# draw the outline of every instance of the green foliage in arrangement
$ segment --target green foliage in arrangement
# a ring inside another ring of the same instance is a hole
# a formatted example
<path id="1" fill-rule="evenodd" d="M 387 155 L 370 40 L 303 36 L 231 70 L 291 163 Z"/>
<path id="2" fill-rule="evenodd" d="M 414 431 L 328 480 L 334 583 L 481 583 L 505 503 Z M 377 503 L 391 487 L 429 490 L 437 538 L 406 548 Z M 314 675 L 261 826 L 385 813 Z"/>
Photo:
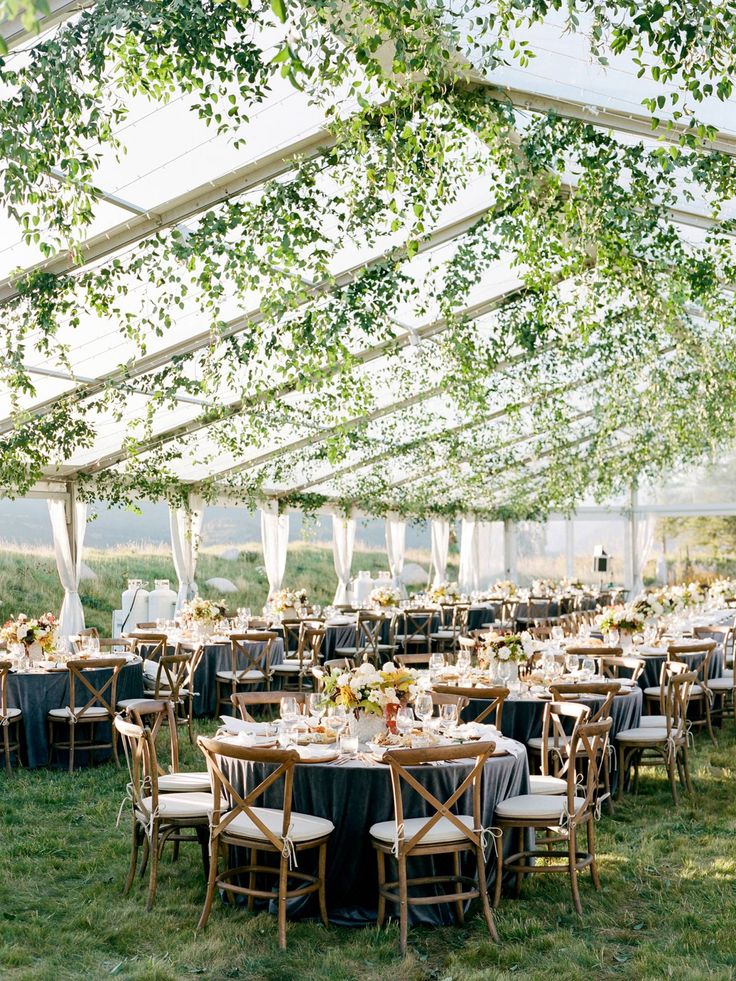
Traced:
<path id="1" fill-rule="evenodd" d="M 600 499 L 678 463 L 698 460 L 735 437 L 732 407 L 736 392 L 733 221 L 722 217 L 721 206 L 736 193 L 736 158 L 711 146 L 715 133 L 697 119 L 703 98 L 729 98 L 736 50 L 732 5 L 574 2 L 322 0 L 318 3 L 193 0 L 100 0 L 34 46 L 20 63 L 8 58 L 0 70 L 7 94 L 0 104 L 0 201 L 20 223 L 26 240 L 49 254 L 69 249 L 80 267 L 68 273 L 18 275 L 0 318 L 0 380 L 12 392 L 14 424 L 0 436 L 0 487 L 18 496 L 115 421 L 124 433 L 123 450 L 113 466 L 83 468 L 79 478 L 82 495 L 124 505 L 139 497 L 184 503 L 192 487 L 176 475 L 182 461 L 195 461 L 205 475 L 262 450 L 252 464 L 200 480 L 196 489 L 210 499 L 222 490 L 253 506 L 269 487 L 288 487 L 281 505 L 317 509 L 326 499 L 315 490 L 329 472 L 338 508 L 421 517 L 472 512 L 491 517 L 540 518 L 552 509 L 568 511 L 589 491 Z M 254 194 L 231 195 L 186 226 L 162 229 L 93 268 L 81 267 L 82 245 L 99 200 L 95 176 L 103 151 L 121 154 L 130 97 L 143 96 L 159 106 L 182 92 L 211 130 L 248 149 L 248 122 L 283 75 L 326 115 L 324 138 Z M 641 72 L 669 89 L 645 107 L 652 115 L 652 138 L 619 140 L 608 130 L 550 113 L 520 113 L 483 74 L 501 63 L 531 64 L 534 45 L 518 39 L 525 29 L 562 10 L 570 31 L 585 31 L 592 57 L 603 60 L 606 47 L 632 56 Z M 185 307 L 203 322 L 202 342 L 159 368 L 135 376 L 133 360 L 96 387 L 82 382 L 62 400 L 30 415 L 21 406 L 37 385 L 25 366 L 33 349 L 71 368 L 68 340 L 87 310 L 99 315 L 143 356 L 154 339 L 166 336 Z M 458 237 L 448 257 L 432 252 L 432 230 L 476 183 L 487 189 L 485 208 Z M 155 417 L 192 393 L 210 401 L 193 422 L 159 434 Z M 684 201 L 705 199 L 714 222 L 696 238 L 684 237 L 675 211 Z M 516 281 L 500 298 L 479 306 L 473 295 L 499 261 L 509 261 Z M 281 427 L 308 437 L 286 454 L 271 453 L 273 433 Z M 0 13 L 44 14 L 45 5 L 6 0 Z M 358 267 L 336 272 L 344 250 L 369 257 Z M 148 404 L 131 418 L 128 395 L 147 391 Z M 402 460 L 409 478 L 391 481 L 388 460 Z M 400 409 L 382 415 L 385 379 Z M 399 324 L 408 309 L 420 326 L 412 336 Z M 226 317 L 234 302 L 244 312 L 233 321 Z M 127 302 L 134 287 L 142 302 Z"/>

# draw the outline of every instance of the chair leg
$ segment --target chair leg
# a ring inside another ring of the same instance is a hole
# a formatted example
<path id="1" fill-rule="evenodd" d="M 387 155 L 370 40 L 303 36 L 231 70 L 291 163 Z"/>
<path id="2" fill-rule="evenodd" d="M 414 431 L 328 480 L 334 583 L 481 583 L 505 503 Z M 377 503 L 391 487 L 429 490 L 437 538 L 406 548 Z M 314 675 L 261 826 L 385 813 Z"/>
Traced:
<path id="1" fill-rule="evenodd" d="M 625 747 L 622 745 L 618 745 L 618 771 L 617 800 L 619 800 L 623 797 L 624 787 L 627 775 L 626 768 L 626 758 Z"/>
<path id="2" fill-rule="evenodd" d="M 133 816 L 132 834 L 131 857 L 128 875 L 123 890 L 123 894 L 127 895 L 131 888 L 134 880 L 137 867 L 138 852 L 140 843 L 140 830 L 138 822 Z"/>
<path id="3" fill-rule="evenodd" d="M 151 910 L 154 904 L 157 888 L 159 857 L 160 850 L 159 843 L 159 825 L 157 820 L 154 820 L 151 830 L 151 840 L 149 845 L 150 851 L 150 861 L 149 888 L 146 906 L 147 912 Z"/>
<path id="4" fill-rule="evenodd" d="M 478 884 L 484 918 L 490 934 L 492 938 L 495 942 L 499 942 L 499 939 L 488 897 L 485 856 L 482 848 L 477 848 L 476 853 Z"/>
<path id="5" fill-rule="evenodd" d="M 610 761 L 608 751 L 607 744 L 604 750 L 602 763 L 603 765 L 603 776 L 604 790 L 606 797 L 607 807 L 610 815 L 614 815 L 614 807 L 611 789 Z"/>
<path id="6" fill-rule="evenodd" d="M 457 922 L 462 925 L 465 920 L 463 903 L 462 899 L 455 902 L 455 906 L 457 918 Z M 461 873 L 460 862 L 460 856 L 459 852 L 453 852 L 453 870 L 454 876 L 459 878 Z M 462 883 L 458 881 L 455 884 L 455 891 L 458 893 L 462 892 Z"/>
<path id="7" fill-rule="evenodd" d="M 254 870 L 249 873 L 248 889 L 253 890 L 256 888 L 256 874 Z M 257 864 L 258 858 L 258 850 L 254 848 L 251 848 L 249 853 L 250 857 L 249 861 L 252 866 Z M 247 906 L 248 912 L 253 912 L 255 904 L 255 896 L 249 894 L 247 901 Z"/>
<path id="8" fill-rule="evenodd" d="M 574 904 L 577 913 L 582 916 L 582 907 L 579 894 L 578 877 L 576 850 L 576 830 L 574 825 L 568 829 L 568 859 L 571 889 Z"/>
<path id="9" fill-rule="evenodd" d="M 667 758 L 667 769 L 671 792 L 674 803 L 676 807 L 678 803 L 675 772 L 675 767 L 674 760 L 670 757 Z"/>
<path id="10" fill-rule="evenodd" d="M 219 837 L 211 840 L 210 849 L 210 860 L 209 873 L 205 901 L 201 915 L 197 925 L 197 930 L 203 929 L 206 925 L 211 911 L 215 890 L 219 856 Z"/>
<path id="11" fill-rule="evenodd" d="M 150 847 L 147 835 L 144 835 L 143 842 L 143 854 L 141 862 L 141 866 L 139 874 L 141 879 L 144 876 L 147 866 L 150 854 Z"/>
<path id="12" fill-rule="evenodd" d="M 525 828 L 522 826 L 516 829 L 517 833 L 517 848 L 518 852 L 524 851 L 525 841 Z M 523 874 L 521 871 L 517 871 L 515 876 L 514 889 L 514 897 L 518 899 L 520 895 L 523 879 Z"/>
<path id="13" fill-rule="evenodd" d="M 69 726 L 69 744 L 70 742 L 69 751 L 68 770 L 71 774 L 74 769 L 75 743 L 75 735 L 76 725 L 73 724 Z"/>
<path id="14" fill-rule="evenodd" d="M 686 746 L 682 748 L 683 766 L 685 775 L 687 792 L 691 795 L 694 793 L 690 774 L 689 763 L 689 758 L 687 748 Z"/>
<path id="15" fill-rule="evenodd" d="M 278 937 L 280 950 L 286 949 L 286 894 L 288 886 L 288 859 L 282 856 L 280 864 L 278 894 Z"/>
<path id="16" fill-rule="evenodd" d="M 399 886 L 400 906 L 400 946 L 402 954 L 406 954 L 407 948 L 408 920 L 408 893 L 406 859 L 405 856 L 401 855 L 398 859 Z"/>
<path id="17" fill-rule="evenodd" d="M 504 865 L 503 854 L 504 832 L 501 828 L 501 832 L 496 841 L 496 874 L 494 886 L 493 907 L 497 909 L 500 903 L 503 879 L 503 871 Z"/>
<path id="18" fill-rule="evenodd" d="M 376 849 L 378 872 L 378 883 L 379 889 L 377 913 L 377 924 L 379 928 L 383 926 L 385 916 L 386 898 L 381 894 L 381 889 L 386 881 L 386 857 L 383 851 Z"/>
<path id="19" fill-rule="evenodd" d="M 706 725 L 713 745 L 716 746 L 718 745 L 716 736 L 715 735 L 712 724 L 712 716 L 710 702 L 706 692 L 704 699 L 705 713 L 706 721 Z"/>
<path id="20" fill-rule="evenodd" d="M 587 843 L 588 851 L 591 857 L 590 869 L 594 887 L 598 892 L 601 888 L 601 885 L 597 866 L 595 834 L 595 821 L 592 815 L 588 818 L 587 827 Z"/>
<path id="21" fill-rule="evenodd" d="M 120 765 L 118 751 L 118 733 L 114 726 L 111 715 L 110 721 L 111 731 L 112 753 L 115 766 L 120 769 Z"/>
<path id="22" fill-rule="evenodd" d="M 319 847 L 318 867 L 319 885 L 318 895 L 321 919 L 325 927 L 329 927 L 329 919 L 327 911 L 326 898 L 326 869 L 327 849 L 326 842 Z"/>
<path id="23" fill-rule="evenodd" d="M 5 765 L 6 773 L 9 778 L 12 774 L 12 769 L 10 759 L 10 752 L 9 725 L 2 726 L 3 734 L 3 740 L 5 760 Z"/>
<path id="24" fill-rule="evenodd" d="M 193 729 L 193 697 L 191 694 L 188 699 L 187 716 L 187 723 L 190 745 L 194 746 Z"/>

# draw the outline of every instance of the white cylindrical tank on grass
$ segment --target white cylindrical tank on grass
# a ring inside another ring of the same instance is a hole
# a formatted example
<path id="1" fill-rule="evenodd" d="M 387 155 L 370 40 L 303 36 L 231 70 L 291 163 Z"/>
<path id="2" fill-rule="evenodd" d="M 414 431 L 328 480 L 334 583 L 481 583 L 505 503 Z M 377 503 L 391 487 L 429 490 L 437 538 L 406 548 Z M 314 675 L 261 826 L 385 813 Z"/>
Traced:
<path id="1" fill-rule="evenodd" d="M 123 592 L 121 602 L 122 616 L 122 632 L 134 630 L 139 622 L 146 622 L 148 618 L 148 591 L 144 588 L 147 584 L 143 580 L 135 579 L 129 579 L 127 589 Z"/>
<path id="2" fill-rule="evenodd" d="M 358 572 L 353 584 L 353 602 L 358 605 L 366 602 L 373 588 L 373 582 L 369 571 L 364 570 Z"/>
<path id="3" fill-rule="evenodd" d="M 169 580 L 154 580 L 155 589 L 148 594 L 148 608 L 147 620 L 154 621 L 161 619 L 166 620 L 173 619 L 175 615 L 177 600 L 177 594 L 174 590 L 170 588 Z"/>

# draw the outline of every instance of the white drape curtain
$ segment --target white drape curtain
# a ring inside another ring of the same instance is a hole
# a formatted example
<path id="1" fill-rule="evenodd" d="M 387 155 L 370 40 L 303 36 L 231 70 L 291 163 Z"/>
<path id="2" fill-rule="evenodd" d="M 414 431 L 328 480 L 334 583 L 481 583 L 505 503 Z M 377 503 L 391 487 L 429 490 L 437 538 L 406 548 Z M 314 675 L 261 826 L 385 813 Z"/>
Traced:
<path id="1" fill-rule="evenodd" d="M 195 580 L 197 560 L 204 514 L 204 502 L 200 495 L 191 494 L 189 500 L 189 508 L 169 508 L 173 561 L 178 580 L 177 610 L 185 603 L 197 594 L 197 585 Z"/>
<path id="2" fill-rule="evenodd" d="M 64 501 L 48 499 L 47 503 L 50 517 L 57 568 L 64 591 L 64 597 L 60 613 L 58 630 L 60 637 L 67 638 L 78 633 L 85 627 L 84 614 L 78 591 L 79 586 L 83 544 L 86 527 L 87 507 L 85 503 L 73 500 L 71 506 L 74 510 L 75 543 L 70 541 Z M 73 558 L 73 548 L 76 548 L 76 558 Z"/>
<path id="3" fill-rule="evenodd" d="M 462 519 L 461 532 L 460 564 L 458 585 L 461 593 L 468 593 L 488 589 L 493 569 L 493 556 L 492 543 L 494 528 L 492 522 L 478 520 L 470 518 Z M 500 544 L 503 548 L 503 540 L 501 536 Z"/>
<path id="4" fill-rule="evenodd" d="M 282 587 L 285 569 L 289 536 L 289 514 L 279 514 L 278 506 L 275 502 L 261 507 L 261 533 L 264 564 L 269 585 L 269 598 Z"/>
<path id="5" fill-rule="evenodd" d="M 338 583 L 334 599 L 334 604 L 344 604 L 348 602 L 348 593 L 350 580 L 356 528 L 356 522 L 354 518 L 335 513 L 333 513 L 332 524 L 333 560 Z"/>
<path id="6" fill-rule="evenodd" d="M 636 558 L 637 568 L 633 569 L 634 591 L 635 595 L 643 589 L 643 571 L 646 564 L 653 554 L 655 540 L 656 518 L 652 515 L 639 515 L 636 524 Z"/>
<path id="7" fill-rule="evenodd" d="M 447 579 L 447 570 L 449 543 L 450 523 L 445 519 L 432 519 L 431 524 L 431 558 L 434 571 L 433 586 L 437 586 Z"/>
<path id="8" fill-rule="evenodd" d="M 401 580 L 405 557 L 405 545 L 406 523 L 398 514 L 388 514 L 385 520 L 385 534 L 388 559 L 393 585 L 398 587 L 403 595 L 407 594 Z"/>

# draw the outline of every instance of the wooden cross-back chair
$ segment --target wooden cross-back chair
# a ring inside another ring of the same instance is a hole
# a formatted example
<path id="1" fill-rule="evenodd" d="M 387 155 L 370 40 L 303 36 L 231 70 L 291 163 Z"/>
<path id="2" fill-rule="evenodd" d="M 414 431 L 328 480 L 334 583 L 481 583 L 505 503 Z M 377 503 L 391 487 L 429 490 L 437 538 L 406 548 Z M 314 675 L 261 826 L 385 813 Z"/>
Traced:
<path id="1" fill-rule="evenodd" d="M 466 706 L 464 707 L 465 721 L 474 721 L 479 723 L 494 724 L 498 731 L 502 732 L 502 720 L 504 703 L 509 693 L 508 689 L 503 686 L 497 686 L 485 688 L 477 687 L 466 687 L 437 684 L 433 684 L 433 691 L 445 695 L 454 695 L 466 699 Z M 488 703 L 481 707 L 473 703 Z M 472 714 L 477 711 L 477 715 Z"/>
<path id="2" fill-rule="evenodd" d="M 402 632 L 395 636 L 396 643 L 402 648 L 402 653 L 411 653 L 411 648 L 422 647 L 427 654 L 432 652 L 432 639 L 433 619 L 436 614 L 436 610 L 432 608 L 402 610 L 401 614 L 402 624 Z"/>
<path id="3" fill-rule="evenodd" d="M 145 662 L 143 675 L 145 698 L 159 700 L 164 699 L 170 701 L 174 707 L 174 717 L 177 725 L 187 726 L 190 741 L 193 745 L 193 719 L 194 675 L 204 653 L 204 643 L 180 641 L 172 653 L 168 648 L 155 660 L 149 660 Z M 137 700 L 125 699 L 118 703 L 119 709 L 124 710 Z"/>
<path id="4" fill-rule="evenodd" d="M 274 631 L 251 631 L 240 634 L 230 634 L 230 670 L 216 671 L 216 688 L 217 706 L 229 707 L 231 695 L 236 693 L 241 687 L 250 688 L 262 686 L 270 690 L 272 675 L 270 660 L 272 647 L 279 634 Z"/>
<path id="5" fill-rule="evenodd" d="M 690 720 L 693 727 L 706 728 L 713 744 L 718 745 L 712 723 L 712 697 L 709 687 L 710 666 L 718 643 L 714 638 L 702 639 L 698 645 L 690 645 L 673 643 L 668 646 L 668 658 L 672 661 L 680 661 L 686 664 L 688 670 L 694 671 L 697 680 L 690 690 L 690 702 L 698 705 L 703 710 L 700 717 Z M 697 665 L 691 667 L 689 662 L 682 655 L 700 654 L 704 655 Z"/>
<path id="6" fill-rule="evenodd" d="M 436 649 L 446 653 L 454 653 L 457 649 L 459 636 L 467 631 L 470 604 L 453 603 L 451 604 L 440 604 L 439 628 L 430 632 L 431 639 Z"/>
<path id="7" fill-rule="evenodd" d="M 285 693 L 281 691 L 244 691 L 231 695 L 231 703 L 238 711 L 243 721 L 254 722 L 259 721 L 250 713 L 249 708 L 262 707 L 272 707 L 279 706 Z M 288 692 L 289 696 L 294 698 L 301 712 L 305 711 L 307 693 L 299 692 Z"/>
<path id="8" fill-rule="evenodd" d="M 50 761 L 54 748 L 68 751 L 68 772 L 74 769 L 75 751 L 80 750 L 92 753 L 96 750 L 111 749 L 116 766 L 118 766 L 117 740 L 113 729 L 109 742 L 95 739 L 95 727 L 101 724 L 111 724 L 115 714 L 117 684 L 119 673 L 127 662 L 125 658 L 97 658 L 93 661 L 85 660 L 71 660 L 67 662 L 69 677 L 69 704 L 63 708 L 51 709 L 47 716 Z M 89 738 L 81 739 L 77 737 L 78 726 L 90 726 Z M 61 725 L 68 733 L 67 739 L 55 739 L 55 733 Z M 109 671 L 107 677 L 102 677 L 97 684 L 98 671 Z"/>
<path id="9" fill-rule="evenodd" d="M 698 678 L 695 672 L 682 669 L 687 667 L 679 662 L 667 662 L 670 668 L 666 675 L 667 679 L 664 698 L 662 704 L 663 712 L 660 717 L 644 716 L 639 726 L 629 730 L 620 731 L 616 736 L 618 748 L 618 798 L 622 795 L 625 781 L 630 767 L 634 766 L 635 780 L 634 789 L 639 790 L 639 767 L 644 766 L 663 766 L 667 769 L 673 801 L 677 806 L 676 770 L 682 785 L 688 793 L 692 793 L 688 754 L 688 724 L 687 715 L 691 690 Z"/>
<path id="10" fill-rule="evenodd" d="M 2 734 L 2 744 L 0 744 L 0 753 L 3 754 L 6 772 L 9 777 L 12 772 L 11 757 L 14 752 L 19 759 L 20 738 L 19 726 L 22 721 L 22 713 L 19 708 L 9 707 L 8 702 L 8 678 L 12 665 L 12 661 L 0 660 L 0 730 Z"/>
<path id="11" fill-rule="evenodd" d="M 471 899 L 480 898 L 485 922 L 493 940 L 498 938 L 487 894 L 485 859 L 481 809 L 481 788 L 484 765 L 496 747 L 493 742 L 485 741 L 470 745 L 413 750 L 392 750 L 385 753 L 383 759 L 390 767 L 394 806 L 394 820 L 374 824 L 370 830 L 372 844 L 377 853 L 379 898 L 378 907 L 378 927 L 383 925 L 387 901 L 399 904 L 401 953 L 407 950 L 408 910 L 411 905 L 453 904 L 459 922 L 464 923 L 464 904 Z M 459 763 L 474 760 L 469 771 L 446 799 L 440 799 L 418 780 L 410 768 L 428 763 Z M 438 854 L 452 854 L 453 872 L 449 874 L 413 878 L 408 875 L 407 860 Z M 406 818 L 402 791 L 404 786 L 422 799 L 429 812 L 427 817 Z M 472 877 L 461 874 L 460 856 L 468 851 L 475 856 L 476 874 Z M 420 896 L 409 893 L 422 885 L 443 886 L 452 891 Z M 392 854 L 397 861 L 398 880 L 386 881 L 386 858 Z M 454 810 L 467 792 L 471 795 L 472 813 L 459 814 Z"/>
<path id="12" fill-rule="evenodd" d="M 280 678 L 283 690 L 293 690 L 302 691 L 308 679 L 311 686 L 313 668 L 319 665 L 322 647 L 326 636 L 326 630 L 324 626 L 318 626 L 313 622 L 304 620 L 301 625 L 298 646 L 295 657 L 285 657 L 283 661 L 274 665 L 271 669 L 273 676 Z"/>
<path id="13" fill-rule="evenodd" d="M 569 876 L 575 910 L 582 916 L 582 906 L 579 893 L 578 874 L 589 866 L 595 889 L 600 890 L 595 847 L 595 828 L 596 798 L 598 783 L 597 761 L 606 755 L 612 722 L 610 718 L 595 722 L 581 721 L 575 712 L 578 720 L 569 739 L 569 764 L 565 777 L 565 792 L 561 794 L 531 794 L 508 798 L 497 806 L 492 823 L 501 830 L 501 837 L 496 843 L 496 875 L 494 906 L 499 906 L 505 872 L 515 873 L 515 894 L 519 895 L 523 878 L 527 874 L 563 873 Z M 540 847 L 528 849 L 524 846 L 527 829 L 548 834 L 539 841 Z M 504 855 L 504 838 L 517 831 L 518 851 L 508 856 Z M 572 703 L 546 703 L 552 712 L 563 716 L 576 706 Z M 578 829 L 585 827 L 587 847 L 584 852 L 578 848 Z M 583 783 L 578 783 L 578 774 L 584 771 Z M 567 847 L 554 850 L 557 844 Z"/>
<path id="14" fill-rule="evenodd" d="M 622 688 L 618 682 L 613 681 L 608 682 L 589 682 L 573 684 L 565 683 L 556 683 L 550 686 L 550 690 L 553 700 L 558 703 L 571 696 L 583 699 L 587 696 L 597 696 L 603 699 L 600 705 L 596 707 L 591 707 L 589 716 L 585 721 L 595 723 L 611 717 L 612 707 L 615 697 L 629 697 L 633 690 L 627 687 Z M 602 780 L 602 785 L 609 812 L 613 813 L 614 807 L 611 792 L 610 763 L 608 748 L 605 755 L 599 762 L 597 768 Z"/>
<path id="15" fill-rule="evenodd" d="M 644 671 L 646 664 L 645 658 L 630 655 L 626 656 L 608 655 L 599 656 L 600 669 L 604 677 L 615 679 L 622 677 L 621 671 L 627 672 L 625 677 L 629 677 L 633 682 L 638 682 Z"/>
<path id="16" fill-rule="evenodd" d="M 216 890 L 248 897 L 248 910 L 252 911 L 255 899 L 273 900 L 273 889 L 257 888 L 257 875 L 277 876 L 278 935 L 280 949 L 286 948 L 286 913 L 289 900 L 317 892 L 322 922 L 328 926 L 325 892 L 326 845 L 335 826 L 325 819 L 292 811 L 294 768 L 300 757 L 295 750 L 253 749 L 227 742 L 200 736 L 197 742 L 206 758 L 211 778 L 214 799 L 210 823 L 210 867 L 205 901 L 197 929 L 203 929 L 209 918 Z M 241 793 L 231 775 L 247 763 L 274 767 L 253 789 Z M 247 865 L 218 871 L 220 856 L 229 854 L 228 845 L 251 849 Z M 257 802 L 278 782 L 283 782 L 283 803 L 280 809 L 258 806 Z M 317 875 L 296 870 L 298 853 L 317 848 Z M 278 856 L 278 866 L 261 864 L 258 857 L 260 852 Z M 237 880 L 248 875 L 248 885 L 239 884 Z M 296 887 L 289 888 L 289 879 L 298 881 Z"/>
<path id="17" fill-rule="evenodd" d="M 160 793 L 191 792 L 210 792 L 209 774 L 205 771 L 192 772 L 180 770 L 178 729 L 174 706 L 170 700 L 150 699 L 136 700 L 125 709 L 127 717 L 142 728 L 148 727 L 158 754 L 158 738 L 161 732 L 166 731 L 169 735 L 169 753 L 170 763 L 167 771 L 157 763 L 158 787 Z"/>
<path id="18" fill-rule="evenodd" d="M 352 645 L 342 646 L 335 649 L 335 655 L 347 657 L 358 663 L 362 661 L 370 661 L 377 665 L 381 664 L 381 636 L 386 617 L 385 613 L 360 610 L 357 614 L 353 641 Z"/>
<path id="19" fill-rule="evenodd" d="M 182 841 L 197 840 L 200 845 L 205 877 L 209 870 L 208 837 L 208 815 L 213 805 L 212 795 L 208 793 L 159 793 L 158 766 L 155 743 L 150 730 L 140 725 L 117 716 L 114 720 L 115 734 L 121 738 L 130 778 L 128 788 L 132 813 L 132 837 L 129 869 L 123 892 L 127 894 L 132 886 L 136 872 L 139 848 L 144 849 L 140 875 L 145 875 L 146 866 L 150 863 L 149 882 L 146 909 L 151 911 L 157 890 L 159 865 L 164 846 L 169 840 L 177 844 Z M 193 831 L 193 835 L 183 835 L 188 830 Z"/>
<path id="20" fill-rule="evenodd" d="M 154 632 L 136 631 L 128 634 L 125 639 L 130 640 L 133 645 L 133 652 L 143 657 L 143 670 L 148 673 L 155 672 L 155 662 L 168 652 L 168 638 L 166 634 Z"/>

